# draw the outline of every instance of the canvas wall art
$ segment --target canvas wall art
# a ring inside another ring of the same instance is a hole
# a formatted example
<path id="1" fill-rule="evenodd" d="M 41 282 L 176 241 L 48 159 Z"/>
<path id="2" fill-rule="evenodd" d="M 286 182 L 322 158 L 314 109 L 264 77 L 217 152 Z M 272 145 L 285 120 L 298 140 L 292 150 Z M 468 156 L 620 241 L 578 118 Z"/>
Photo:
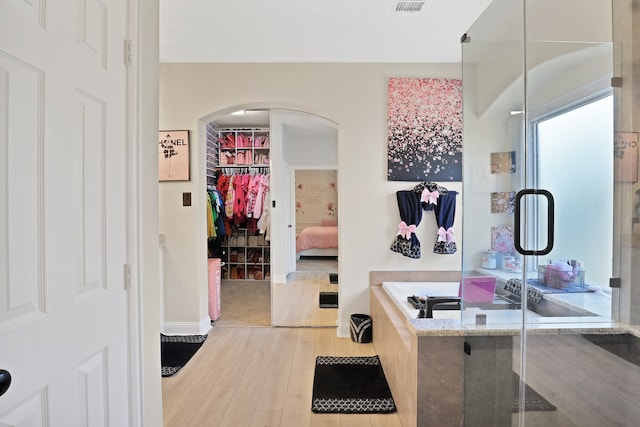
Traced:
<path id="1" fill-rule="evenodd" d="M 461 181 L 462 177 L 462 81 L 457 79 L 409 78 L 389 78 L 388 86 L 388 181 Z"/>
<path id="2" fill-rule="evenodd" d="M 514 173 L 516 170 L 515 155 L 515 151 L 511 151 L 509 152 L 503 152 L 491 153 L 491 173 Z"/>
<path id="3" fill-rule="evenodd" d="M 515 210 L 515 192 L 492 192 L 491 195 L 491 213 L 513 213 Z"/>
<path id="4" fill-rule="evenodd" d="M 513 229 L 511 226 L 496 226 L 491 228 L 491 249 L 497 252 L 511 254 L 515 252 L 514 246 L 514 242 Z"/>

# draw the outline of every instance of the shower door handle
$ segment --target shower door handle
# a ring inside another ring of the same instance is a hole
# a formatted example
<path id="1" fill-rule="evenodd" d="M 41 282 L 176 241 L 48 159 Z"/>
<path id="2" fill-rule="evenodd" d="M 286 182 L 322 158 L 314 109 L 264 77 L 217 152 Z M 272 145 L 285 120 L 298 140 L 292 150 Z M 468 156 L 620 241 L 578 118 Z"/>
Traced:
<path id="1" fill-rule="evenodd" d="M 514 224 L 514 246 L 516 251 L 523 255 L 546 255 L 552 251 L 554 242 L 554 200 L 552 195 L 549 191 L 541 189 L 525 189 L 518 191 L 515 197 Z M 547 214 L 547 246 L 541 250 L 533 249 L 526 249 L 522 247 L 521 240 L 521 199 L 527 195 L 542 196 L 546 198 L 548 203 Z"/>
<path id="2" fill-rule="evenodd" d="M 9 388 L 11 384 L 11 374 L 7 371 L 3 369 L 0 369 L 0 396 L 2 396 Z"/>

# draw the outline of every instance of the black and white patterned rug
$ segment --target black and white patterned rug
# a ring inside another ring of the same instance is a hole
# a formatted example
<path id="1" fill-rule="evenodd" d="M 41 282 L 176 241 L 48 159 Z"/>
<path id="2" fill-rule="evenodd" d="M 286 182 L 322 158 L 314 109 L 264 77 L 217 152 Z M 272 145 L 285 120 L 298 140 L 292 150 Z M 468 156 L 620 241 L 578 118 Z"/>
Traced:
<path id="1" fill-rule="evenodd" d="M 338 308 L 338 292 L 319 292 L 319 308 Z"/>
<path id="2" fill-rule="evenodd" d="M 548 401 L 536 391 L 527 384 L 525 384 L 525 411 L 555 411 L 556 407 Z M 511 408 L 512 412 L 515 413 L 519 411 L 519 377 L 517 373 L 513 372 L 512 377 L 512 389 L 514 392 L 515 396 L 512 401 Z"/>
<path id="3" fill-rule="evenodd" d="M 313 388 L 312 411 L 316 413 L 388 413 L 396 411 L 396 407 L 388 385 L 378 356 L 352 357 L 318 356 L 316 362 Z"/>
<path id="4" fill-rule="evenodd" d="M 161 334 L 161 355 L 162 377 L 172 376 L 182 368 L 193 356 L 203 344 L 207 337 L 206 335 L 170 336 Z"/>

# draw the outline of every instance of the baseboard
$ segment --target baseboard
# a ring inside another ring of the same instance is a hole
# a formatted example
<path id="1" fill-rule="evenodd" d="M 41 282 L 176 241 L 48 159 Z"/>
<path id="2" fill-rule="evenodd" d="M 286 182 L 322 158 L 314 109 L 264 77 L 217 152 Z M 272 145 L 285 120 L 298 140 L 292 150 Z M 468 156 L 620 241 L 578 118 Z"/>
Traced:
<path id="1" fill-rule="evenodd" d="M 211 328 L 211 322 L 209 317 L 207 316 L 198 323 L 194 322 L 164 322 L 161 329 L 163 334 L 168 335 L 204 335 L 208 333 Z"/>
<path id="2" fill-rule="evenodd" d="M 287 275 L 282 275 L 278 274 L 273 276 L 272 277 L 273 282 L 278 283 L 287 283 Z"/>
<path id="3" fill-rule="evenodd" d="M 350 337 L 350 324 L 348 323 L 341 323 L 338 325 L 337 332 L 337 336 L 341 338 L 345 338 Z"/>

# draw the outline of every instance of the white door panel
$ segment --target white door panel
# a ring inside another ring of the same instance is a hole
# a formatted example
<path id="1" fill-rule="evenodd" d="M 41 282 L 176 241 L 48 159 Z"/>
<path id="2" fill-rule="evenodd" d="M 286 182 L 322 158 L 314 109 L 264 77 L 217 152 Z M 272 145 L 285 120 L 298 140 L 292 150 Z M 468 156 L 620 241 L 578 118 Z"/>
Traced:
<path id="1" fill-rule="evenodd" d="M 31 1 L 0 1 L 0 209 L 0 368 L 10 371 L 14 380 L 6 394 L 0 397 L 0 426 L 128 426 L 128 389 L 126 293 L 124 286 L 124 266 L 127 262 L 127 164 L 126 75 L 123 49 L 127 26 L 127 0 Z"/>

